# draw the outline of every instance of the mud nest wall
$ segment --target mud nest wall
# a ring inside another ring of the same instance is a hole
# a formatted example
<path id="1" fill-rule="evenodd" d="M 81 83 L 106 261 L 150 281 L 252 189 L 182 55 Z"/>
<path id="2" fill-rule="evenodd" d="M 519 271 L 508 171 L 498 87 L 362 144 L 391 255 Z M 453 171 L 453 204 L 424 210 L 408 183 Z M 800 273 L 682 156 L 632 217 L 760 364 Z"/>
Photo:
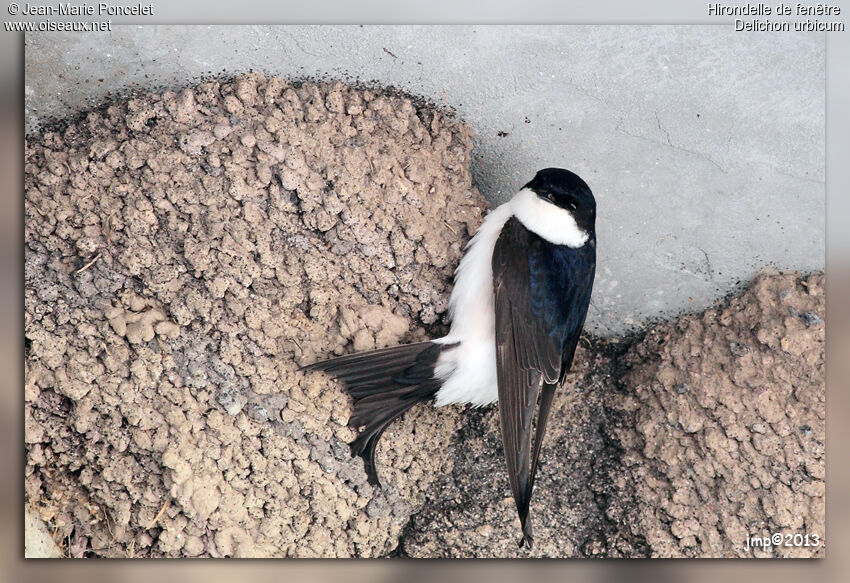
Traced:
<path id="1" fill-rule="evenodd" d="M 605 403 L 613 418 L 606 431 L 621 450 L 622 476 L 611 476 L 611 487 L 603 489 L 608 501 L 606 515 L 626 524 L 628 532 L 643 537 L 652 556 L 769 557 L 823 557 L 825 549 L 825 304 L 823 275 L 776 274 L 757 277 L 745 294 L 723 306 L 655 329 L 623 359 L 622 390 L 609 392 Z M 745 542 L 752 537 L 769 537 L 777 532 L 792 539 L 761 549 Z M 793 535 L 817 535 L 821 545 L 802 545 L 794 542 Z"/>
<path id="2" fill-rule="evenodd" d="M 348 398 L 320 375 L 301 376 L 296 365 L 331 355 L 421 339 L 446 310 L 451 275 L 467 239 L 479 224 L 486 204 L 469 179 L 471 131 L 434 109 L 402 96 L 332 84 L 295 84 L 251 74 L 227 84 L 213 81 L 182 91 L 140 97 L 90 114 L 70 127 L 28 140 L 26 147 L 25 295 L 27 496 L 77 556 L 374 556 L 390 551 L 424 488 L 452 462 L 441 454 L 453 432 L 455 416 L 422 407 L 392 428 L 394 448 L 379 455 L 387 488 L 377 491 L 367 484 L 361 461 L 349 458 Z"/>
<path id="3" fill-rule="evenodd" d="M 452 272 L 486 205 L 470 180 L 471 130 L 432 106 L 392 92 L 351 88 L 340 84 L 297 84 L 250 73 L 231 82 L 212 81 L 178 92 L 145 95 L 89 114 L 66 128 L 33 137 L 26 142 L 25 353 L 26 496 L 70 556 L 464 556 L 821 556 L 824 546 L 746 550 L 745 537 L 802 532 L 824 534 L 823 276 L 764 275 L 746 293 L 704 313 L 657 326 L 636 343 L 584 339 L 568 382 L 556 398 L 532 503 L 536 543 L 533 553 L 516 548 L 519 527 L 504 468 L 496 410 L 417 407 L 389 428 L 378 453 L 383 490 L 368 486 L 360 460 L 349 457 L 348 398 L 321 374 L 302 375 L 296 366 L 335 354 L 418 340 L 442 332 Z"/>
<path id="4" fill-rule="evenodd" d="M 822 557 L 825 552 L 825 504 L 824 275 L 766 274 L 755 278 L 747 292 L 699 315 L 686 315 L 677 321 L 656 326 L 633 345 L 600 341 L 580 343 L 573 369 L 553 405 L 532 504 L 536 543 L 532 557 Z M 453 468 L 429 489 L 423 510 L 414 516 L 401 542 L 399 553 L 416 557 L 529 557 L 515 545 L 519 524 L 502 466 L 498 413 L 493 410 L 464 415 L 452 450 Z M 756 547 L 746 539 L 769 536 L 781 532 L 784 544 Z M 794 535 L 818 535 L 821 545 L 794 545 Z"/>

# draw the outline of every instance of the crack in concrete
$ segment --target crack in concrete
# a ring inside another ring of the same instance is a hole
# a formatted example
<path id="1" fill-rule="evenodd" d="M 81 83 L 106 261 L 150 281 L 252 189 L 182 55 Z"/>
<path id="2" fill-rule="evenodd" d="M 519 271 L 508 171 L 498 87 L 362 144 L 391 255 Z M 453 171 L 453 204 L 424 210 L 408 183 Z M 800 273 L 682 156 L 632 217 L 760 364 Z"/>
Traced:
<path id="1" fill-rule="evenodd" d="M 707 252 L 701 247 L 695 246 L 704 256 L 705 260 L 705 266 L 707 270 L 709 278 L 709 281 L 714 281 L 714 272 L 711 261 Z"/>
<path id="2" fill-rule="evenodd" d="M 307 50 L 296 36 L 284 30 L 279 31 L 285 36 L 292 40 L 296 47 L 306 54 L 315 57 L 319 57 L 320 55 Z"/>
<path id="3" fill-rule="evenodd" d="M 668 131 L 662 127 L 656 111 L 655 116 L 658 128 L 666 136 L 666 141 L 659 140 L 643 135 L 630 132 L 624 129 L 622 125 L 622 118 L 615 128 L 615 131 L 633 138 L 640 139 L 658 145 L 671 148 L 683 152 L 690 154 L 706 161 L 713 165 L 724 174 L 728 174 L 728 171 L 719 163 L 707 154 L 686 148 L 672 143 L 671 137 Z"/>
<path id="4" fill-rule="evenodd" d="M 658 129 L 666 136 L 667 145 L 671 147 L 675 147 L 672 142 L 671 137 L 669 131 L 662 127 L 659 116 L 657 111 L 654 113 L 657 124 Z"/>

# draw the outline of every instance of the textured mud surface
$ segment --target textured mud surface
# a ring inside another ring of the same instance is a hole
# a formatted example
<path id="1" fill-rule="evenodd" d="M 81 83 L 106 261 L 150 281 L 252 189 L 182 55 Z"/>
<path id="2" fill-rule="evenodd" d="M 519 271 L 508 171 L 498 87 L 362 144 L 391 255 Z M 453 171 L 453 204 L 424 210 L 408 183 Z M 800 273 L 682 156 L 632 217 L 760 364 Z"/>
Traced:
<path id="1" fill-rule="evenodd" d="M 748 291 L 720 307 L 654 328 L 639 342 L 625 349 L 609 345 L 583 346 L 576 355 L 576 367 L 555 401 L 532 505 L 537 543 L 532 553 L 516 548 L 519 526 L 502 465 L 497 411 L 479 412 L 462 421 L 452 448 L 453 471 L 430 487 L 425 508 L 408 525 L 399 553 L 414 556 L 500 557 L 504 556 L 803 557 L 824 556 L 824 547 L 747 548 L 746 538 L 780 533 L 825 535 L 824 382 L 824 317 L 823 274 L 802 279 L 792 274 L 759 276 Z"/>
<path id="2" fill-rule="evenodd" d="M 611 374 L 614 360 L 608 354 L 610 346 L 590 346 L 584 341 L 577 350 L 574 367 L 563 388 L 556 396 L 541 456 L 531 510 L 535 543 L 532 551 L 518 548 L 520 525 L 505 468 L 497 408 L 467 412 L 459 424 L 450 454 L 454 461 L 452 472 L 442 477 L 428 490 L 425 508 L 411 519 L 397 553 L 417 557 L 574 557 L 598 553 L 598 542 L 618 548 L 607 553 L 614 556 L 646 556 L 646 549 L 639 537 L 628 537 L 607 520 L 594 487 L 605 483 L 609 472 L 616 473 L 619 452 L 606 442 L 604 396 L 612 387 Z"/>
<path id="3" fill-rule="evenodd" d="M 214 81 L 177 93 L 148 95 L 95 112 L 64 129 L 32 138 L 26 143 L 25 340 L 26 497 L 69 556 L 585 556 L 821 556 L 823 549 L 791 548 L 745 551 L 745 537 L 776 532 L 824 534 L 824 276 L 762 275 L 743 296 L 699 315 L 656 327 L 636 344 L 583 342 L 567 386 L 557 397 L 532 506 L 536 544 L 532 552 L 517 549 L 518 521 L 504 471 L 496 410 L 417 407 L 389 429 L 378 452 L 383 489 L 369 487 L 360 461 L 349 457 L 348 398 L 321 374 L 302 375 L 296 366 L 333 354 L 418 340 L 441 331 L 453 270 L 486 205 L 469 180 L 471 133 L 466 126 L 403 96 L 330 84 L 292 86 L 279 79 L 250 75 L 225 83 Z"/>
<path id="4" fill-rule="evenodd" d="M 606 514 L 644 537 L 652 556 L 801 557 L 824 556 L 824 547 L 787 546 L 746 550 L 745 539 L 753 536 L 766 537 L 775 533 L 825 536 L 825 324 L 824 275 L 814 275 L 802 280 L 795 274 L 758 277 L 743 297 L 732 300 L 729 305 L 655 329 L 623 359 L 627 369 L 618 392 L 610 392 L 604 401 L 612 416 L 609 430 L 612 441 L 623 449 L 623 474 L 619 477 L 612 475 L 604 494 L 609 501 Z M 621 502 L 633 496 L 638 505 L 631 507 Z"/>
<path id="5" fill-rule="evenodd" d="M 386 487 L 378 491 L 367 484 L 361 461 L 349 458 L 348 397 L 321 375 L 300 375 L 296 365 L 334 354 L 421 339 L 446 309 L 448 286 L 465 241 L 480 223 L 485 203 L 470 183 L 470 129 L 403 97 L 333 85 L 289 86 L 280 79 L 251 75 L 229 83 L 210 82 L 181 92 L 146 96 L 94 113 L 60 133 L 46 134 L 26 144 L 26 494 L 74 556 L 376 556 L 390 551 L 429 482 L 451 467 L 444 453 L 457 419 L 456 411 L 419 407 L 391 429 L 393 447 L 378 454 Z"/>

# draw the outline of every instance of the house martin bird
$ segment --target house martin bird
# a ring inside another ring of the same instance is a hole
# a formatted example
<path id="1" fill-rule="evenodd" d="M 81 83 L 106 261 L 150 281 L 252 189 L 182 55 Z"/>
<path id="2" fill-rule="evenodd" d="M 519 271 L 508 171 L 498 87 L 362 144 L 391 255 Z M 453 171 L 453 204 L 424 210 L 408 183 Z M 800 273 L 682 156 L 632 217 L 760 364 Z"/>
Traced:
<path id="1" fill-rule="evenodd" d="M 478 407 L 498 401 L 505 457 L 511 486 L 522 527 L 520 546 L 533 544 L 529 506 L 547 420 L 555 392 L 569 370 L 587 314 L 595 272 L 596 241 L 595 230 L 596 203 L 590 189 L 581 178 L 566 169 L 541 169 L 512 199 L 491 211 L 468 244 L 456 272 L 449 308 L 451 326 L 448 335 L 438 339 L 339 357 L 303 367 L 325 372 L 342 380 L 354 401 L 349 426 L 360 430 L 351 445 L 352 455 L 361 456 L 370 483 L 379 484 L 374 457 L 377 441 L 390 423 L 418 402 L 433 400 L 436 407 L 457 403 Z"/>

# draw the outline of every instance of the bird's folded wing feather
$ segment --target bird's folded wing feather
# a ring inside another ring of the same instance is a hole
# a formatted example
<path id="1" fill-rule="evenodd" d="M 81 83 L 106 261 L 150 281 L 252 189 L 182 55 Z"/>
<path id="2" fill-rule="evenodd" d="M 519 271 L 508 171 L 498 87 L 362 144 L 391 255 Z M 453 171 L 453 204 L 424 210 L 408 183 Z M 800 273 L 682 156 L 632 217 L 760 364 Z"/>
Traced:
<path id="1" fill-rule="evenodd" d="M 529 244 L 533 236 L 513 217 L 505 225 L 495 247 L 492 261 L 495 309 L 495 335 L 499 405 L 504 449 L 511 487 L 523 525 L 524 536 L 523 542 L 531 543 L 531 525 L 527 518 L 536 465 L 552 395 L 553 387 L 559 380 L 562 364 L 562 340 L 550 335 L 543 320 L 532 311 L 532 275 L 528 257 Z M 545 382 L 546 388 L 537 422 L 536 443 L 532 451 L 532 425 L 541 387 Z"/>

